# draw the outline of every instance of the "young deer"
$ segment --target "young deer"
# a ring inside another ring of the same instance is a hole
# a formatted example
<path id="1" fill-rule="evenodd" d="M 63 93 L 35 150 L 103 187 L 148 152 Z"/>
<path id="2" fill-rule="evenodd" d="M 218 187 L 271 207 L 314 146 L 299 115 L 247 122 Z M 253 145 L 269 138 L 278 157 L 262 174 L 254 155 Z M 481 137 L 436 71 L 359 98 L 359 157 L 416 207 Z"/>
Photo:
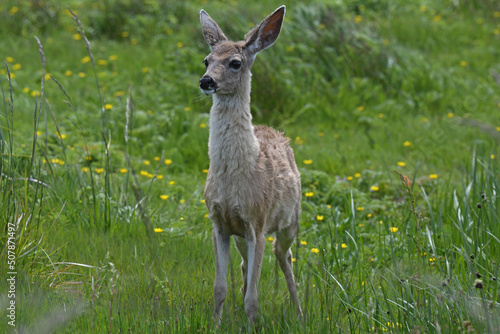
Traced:
<path id="1" fill-rule="evenodd" d="M 204 60 L 207 69 L 199 84 L 202 93 L 213 96 L 213 105 L 210 112 L 210 125 L 209 148 L 210 165 L 204 194 L 210 217 L 213 223 L 213 243 L 216 260 L 216 273 L 214 285 L 214 299 L 216 320 L 220 321 L 227 290 L 227 269 L 230 251 L 230 237 L 235 234 L 235 244 L 242 257 L 241 269 L 243 277 L 242 291 L 245 310 L 250 324 L 256 320 L 258 308 L 258 295 L 257 291 L 267 234 L 276 233 L 273 251 L 284 274 L 291 299 L 298 315 L 302 314 L 295 280 L 292 269 L 292 254 L 290 248 L 298 232 L 301 200 L 301 188 L 300 177 L 288 139 L 272 128 L 252 125 L 250 109 L 251 74 L 250 69 L 257 53 L 273 45 L 279 35 L 285 14 L 285 6 L 281 6 L 247 34 L 244 40 L 239 42 L 229 41 L 217 24 L 204 10 L 199 13 L 205 39 L 212 51 Z"/>

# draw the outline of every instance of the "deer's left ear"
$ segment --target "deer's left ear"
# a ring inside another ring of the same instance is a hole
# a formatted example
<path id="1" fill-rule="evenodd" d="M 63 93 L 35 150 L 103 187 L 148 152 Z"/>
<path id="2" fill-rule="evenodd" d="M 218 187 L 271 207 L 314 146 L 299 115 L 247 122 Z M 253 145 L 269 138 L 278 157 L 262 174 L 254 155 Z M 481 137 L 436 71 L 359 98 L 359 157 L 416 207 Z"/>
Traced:
<path id="1" fill-rule="evenodd" d="M 215 45 L 223 41 L 228 41 L 227 37 L 225 36 L 223 32 L 214 20 L 210 17 L 206 11 L 202 10 L 200 12 L 200 20 L 202 27 L 204 37 L 211 50 L 212 50 Z"/>
<path id="2" fill-rule="evenodd" d="M 280 33 L 285 14 L 285 6 L 281 6 L 274 12 L 265 19 L 258 25 L 245 35 L 244 44 L 245 49 L 253 56 L 254 56 L 259 52 L 273 45 L 277 39 Z"/>

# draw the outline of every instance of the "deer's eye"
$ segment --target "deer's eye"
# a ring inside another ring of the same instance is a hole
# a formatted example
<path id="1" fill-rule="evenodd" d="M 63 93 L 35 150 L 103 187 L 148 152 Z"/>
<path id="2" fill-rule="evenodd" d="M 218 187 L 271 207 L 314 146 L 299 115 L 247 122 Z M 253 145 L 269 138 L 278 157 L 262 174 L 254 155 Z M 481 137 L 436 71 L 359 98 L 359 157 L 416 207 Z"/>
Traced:
<path id="1" fill-rule="evenodd" d="M 241 65 L 241 61 L 237 60 L 234 60 L 229 63 L 229 67 L 236 70 L 240 69 Z"/>
<path id="2" fill-rule="evenodd" d="M 203 61 L 206 67 L 208 67 L 209 63 L 207 59 L 203 59 L 205 60 Z"/>

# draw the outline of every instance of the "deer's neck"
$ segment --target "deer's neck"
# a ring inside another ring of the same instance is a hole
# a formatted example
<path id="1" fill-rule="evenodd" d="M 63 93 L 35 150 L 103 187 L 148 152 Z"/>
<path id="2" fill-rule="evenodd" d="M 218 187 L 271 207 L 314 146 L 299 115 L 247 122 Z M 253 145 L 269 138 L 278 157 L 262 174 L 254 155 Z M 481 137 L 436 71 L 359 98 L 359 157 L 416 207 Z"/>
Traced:
<path id="1" fill-rule="evenodd" d="M 258 141 L 254 134 L 254 128 L 252 124 L 252 117 L 250 111 L 250 88 L 236 95 L 213 95 L 213 105 L 210 114 L 210 131 L 209 146 L 210 166 L 214 175 L 240 175 L 252 171 L 256 164 L 260 149 Z"/>

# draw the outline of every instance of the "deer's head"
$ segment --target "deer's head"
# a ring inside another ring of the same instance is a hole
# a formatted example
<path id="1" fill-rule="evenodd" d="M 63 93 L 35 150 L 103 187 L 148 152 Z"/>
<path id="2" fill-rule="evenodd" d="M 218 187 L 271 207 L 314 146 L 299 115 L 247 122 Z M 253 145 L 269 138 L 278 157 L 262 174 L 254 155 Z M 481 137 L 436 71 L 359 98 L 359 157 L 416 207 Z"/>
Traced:
<path id="1" fill-rule="evenodd" d="M 285 6 L 281 6 L 274 12 L 265 19 L 246 34 L 243 41 L 235 42 L 229 41 L 215 21 L 202 9 L 200 13 L 200 19 L 204 37 L 212 52 L 205 58 L 206 72 L 199 82 L 199 87 L 204 94 L 210 95 L 214 93 L 228 95 L 237 94 L 250 79 L 250 69 L 257 53 L 273 45 L 280 33 L 285 13 Z"/>

